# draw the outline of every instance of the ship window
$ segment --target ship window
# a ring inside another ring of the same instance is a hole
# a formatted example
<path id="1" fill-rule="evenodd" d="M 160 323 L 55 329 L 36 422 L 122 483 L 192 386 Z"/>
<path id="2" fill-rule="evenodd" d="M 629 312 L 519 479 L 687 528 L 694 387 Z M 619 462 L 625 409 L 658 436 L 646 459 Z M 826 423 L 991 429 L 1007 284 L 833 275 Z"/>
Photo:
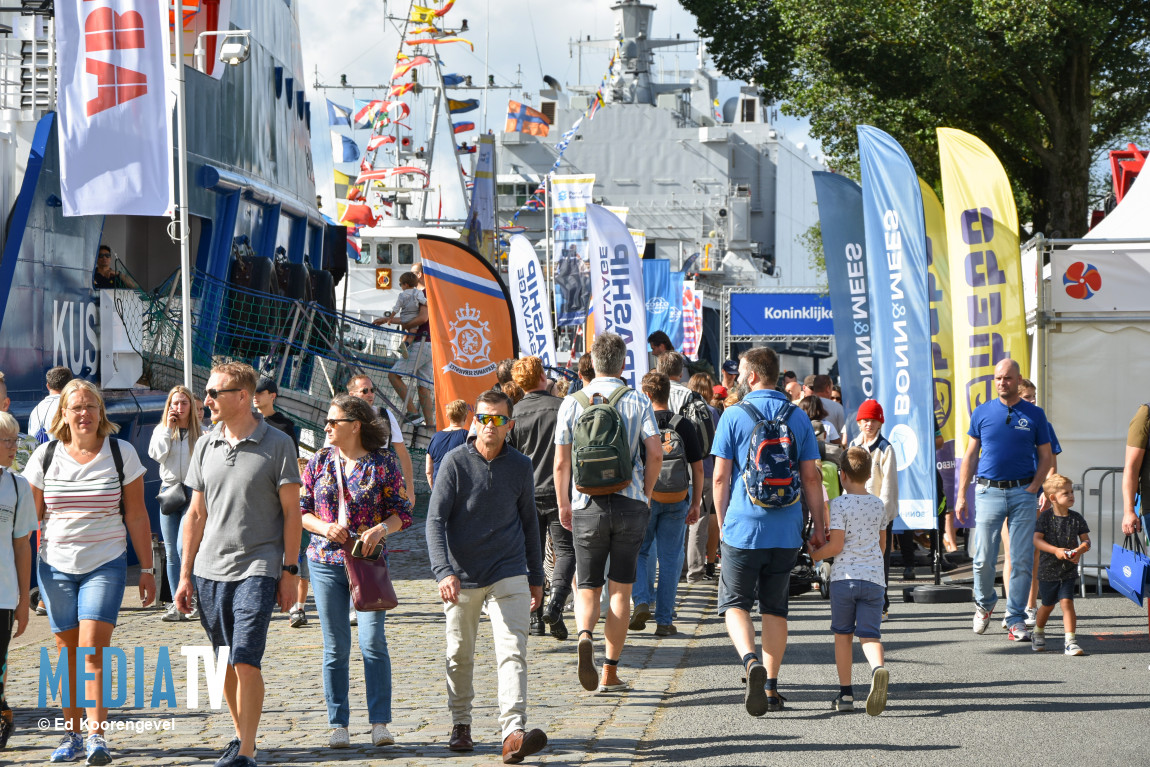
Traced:
<path id="1" fill-rule="evenodd" d="M 409 243 L 402 243 L 398 245 L 398 264 L 414 264 L 414 245 Z"/>
<path id="2" fill-rule="evenodd" d="M 552 101 L 542 101 L 540 110 L 547 120 L 549 125 L 555 125 L 556 102 Z"/>
<path id="3" fill-rule="evenodd" d="M 391 265 L 392 263 L 391 243 L 378 243 L 376 246 L 376 256 L 378 264 Z"/>
<path id="4" fill-rule="evenodd" d="M 744 99 L 741 104 L 742 108 L 742 112 L 741 121 L 745 123 L 752 123 L 756 122 L 756 115 L 757 99 Z"/>

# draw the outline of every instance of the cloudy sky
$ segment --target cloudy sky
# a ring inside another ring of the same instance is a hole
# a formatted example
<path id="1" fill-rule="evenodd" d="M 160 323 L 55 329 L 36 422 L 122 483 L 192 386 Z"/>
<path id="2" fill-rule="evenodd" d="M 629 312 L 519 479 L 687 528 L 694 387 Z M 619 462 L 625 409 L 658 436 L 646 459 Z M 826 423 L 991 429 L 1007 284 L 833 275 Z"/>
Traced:
<path id="1" fill-rule="evenodd" d="M 508 98 L 531 101 L 547 73 L 565 86 L 580 84 L 579 50 L 569 43 L 575 38 L 606 39 L 615 33 L 610 0 L 459 0 L 445 18 L 451 28 L 467 20 L 469 31 L 462 35 L 476 44 L 474 54 L 461 44 L 443 46 L 444 73 L 470 74 L 481 85 L 485 70 L 494 76 L 497 85 L 523 84 L 522 90 L 492 92 L 487 119 L 488 126 L 499 130 L 499 113 Z M 395 61 L 400 37 L 384 15 L 405 16 L 411 0 L 308 0 L 299 4 L 303 60 L 312 101 L 322 105 L 324 97 L 350 107 L 354 98 L 379 98 L 378 91 L 313 91 L 313 81 L 336 86 L 343 74 L 351 84 L 377 85 L 388 81 Z M 327 206 L 332 197 L 332 152 L 324 118 L 326 110 L 320 109 L 312 127 L 317 187 Z M 694 19 L 678 2 L 656 2 L 652 36 L 694 39 Z M 612 50 L 609 45 L 600 50 L 583 49 L 582 84 L 597 82 L 602 77 Z M 688 72 L 696 66 L 695 46 L 686 45 L 656 58 L 667 71 L 678 67 Z M 791 140 L 811 142 L 802 123 L 780 116 L 780 126 Z M 726 83 L 719 94 L 723 99 L 737 91 L 739 83 Z M 482 128 L 483 115 L 480 109 L 466 116 Z M 411 116 L 415 133 L 421 132 L 424 115 Z M 480 94 L 460 92 L 455 98 L 473 97 Z M 366 131 L 355 136 L 364 144 Z"/>

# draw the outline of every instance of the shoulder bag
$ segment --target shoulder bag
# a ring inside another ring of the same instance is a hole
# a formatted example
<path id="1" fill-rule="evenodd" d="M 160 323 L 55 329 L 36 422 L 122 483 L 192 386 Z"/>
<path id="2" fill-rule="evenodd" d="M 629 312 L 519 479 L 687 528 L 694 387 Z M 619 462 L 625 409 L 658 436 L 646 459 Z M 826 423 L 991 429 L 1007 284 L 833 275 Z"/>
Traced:
<path id="1" fill-rule="evenodd" d="M 399 604 L 391 581 L 386 557 L 381 554 L 374 559 L 369 558 L 370 552 L 364 552 L 359 556 L 354 555 L 352 551 L 358 551 L 354 540 L 349 539 L 343 546 L 345 567 L 353 606 L 359 612 L 382 611 L 393 609 Z M 339 523 L 347 528 L 349 519 L 344 489 L 343 468 L 343 460 L 337 448 L 332 450 L 336 466 L 337 488 L 339 499 Z"/>

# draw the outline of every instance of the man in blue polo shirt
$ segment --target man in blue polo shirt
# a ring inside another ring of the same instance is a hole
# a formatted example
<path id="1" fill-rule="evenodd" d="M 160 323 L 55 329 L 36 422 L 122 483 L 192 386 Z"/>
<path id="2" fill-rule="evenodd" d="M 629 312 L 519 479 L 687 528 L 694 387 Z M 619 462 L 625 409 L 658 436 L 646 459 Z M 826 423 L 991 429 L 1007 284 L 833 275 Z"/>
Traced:
<path id="1" fill-rule="evenodd" d="M 711 453 L 714 457 L 713 495 L 721 531 L 722 559 L 718 609 L 746 672 L 745 707 L 753 717 L 782 709 L 782 700 L 777 691 L 777 679 L 786 646 L 790 574 L 802 545 L 803 512 L 799 500 L 784 509 L 765 509 L 751 502 L 742 477 L 755 427 L 760 419 L 774 419 L 781 408 L 790 406 L 784 394 L 775 390 L 780 365 L 776 353 L 770 348 L 752 348 L 740 357 L 738 382 L 750 391 L 742 401 L 759 414 L 753 417 L 743 406 L 727 408 L 719 421 Z M 824 505 L 818 446 L 810 420 L 800 408 L 792 408 L 786 421 L 797 444 L 798 465 L 791 469 L 801 476 L 803 494 L 814 520 L 811 544 L 818 549 L 825 541 L 827 519 Z M 750 612 L 757 595 L 762 623 L 763 665 L 756 652 L 754 627 Z"/>
<path id="2" fill-rule="evenodd" d="M 1014 360 L 1004 359 L 995 366 L 995 384 L 999 397 L 980 405 L 973 411 L 968 435 L 970 440 L 963 459 L 957 492 L 956 517 L 965 517 L 967 490 L 977 467 L 975 498 L 976 520 L 973 561 L 975 613 L 973 619 L 973 632 L 980 634 L 985 632 L 998 597 L 994 582 L 1003 521 L 1009 525 L 1012 568 L 1007 589 L 1006 619 L 1009 640 L 1030 643 L 1030 635 L 1025 625 L 1025 613 L 1034 559 L 1033 537 L 1036 521 L 1036 496 L 1053 462 L 1047 419 L 1042 409 L 1022 399 L 1019 390 L 1021 379 L 1019 366 Z"/>

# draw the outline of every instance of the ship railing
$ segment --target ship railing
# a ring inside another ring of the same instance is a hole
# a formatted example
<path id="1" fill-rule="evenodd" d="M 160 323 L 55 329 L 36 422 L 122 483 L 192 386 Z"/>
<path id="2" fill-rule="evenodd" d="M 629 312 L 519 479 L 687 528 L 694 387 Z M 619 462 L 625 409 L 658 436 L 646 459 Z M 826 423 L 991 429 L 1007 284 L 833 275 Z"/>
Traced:
<path id="1" fill-rule="evenodd" d="M 197 394 L 203 390 L 213 364 L 235 360 L 249 363 L 261 376 L 275 380 L 279 391 L 277 406 L 302 428 L 301 445 L 313 450 L 324 444 L 323 425 L 332 396 L 345 391 L 352 375 L 366 374 L 373 382 L 379 401 L 398 414 L 406 413 L 419 387 L 431 388 L 432 382 L 395 369 L 401 357 L 393 352 L 403 331 L 377 326 L 330 310 L 313 301 L 293 299 L 224 282 L 196 271 L 192 284 L 193 374 Z M 144 378 L 152 388 L 166 389 L 184 382 L 180 285 L 178 271 L 154 291 L 117 290 L 116 306 L 134 348 L 144 360 Z M 406 398 L 400 398 L 390 380 L 396 375 L 406 387 Z"/>

